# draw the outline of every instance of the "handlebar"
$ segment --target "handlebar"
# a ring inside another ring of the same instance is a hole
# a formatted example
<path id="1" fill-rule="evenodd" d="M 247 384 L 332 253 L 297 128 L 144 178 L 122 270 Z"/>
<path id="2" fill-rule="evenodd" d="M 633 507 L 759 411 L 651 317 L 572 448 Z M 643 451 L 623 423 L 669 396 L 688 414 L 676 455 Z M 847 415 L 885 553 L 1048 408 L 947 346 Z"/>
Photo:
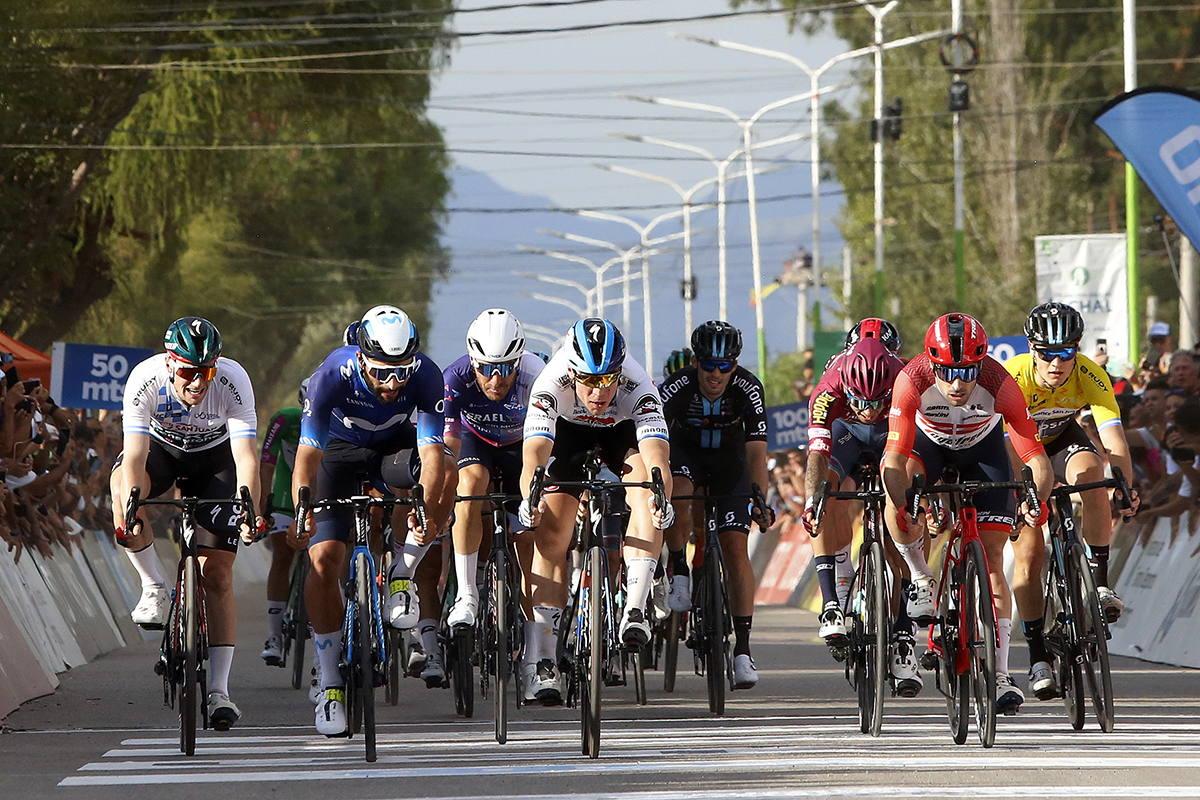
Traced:
<path id="1" fill-rule="evenodd" d="M 315 501 L 311 500 L 311 490 L 309 486 L 301 486 L 297 493 L 296 513 L 297 535 L 299 537 L 308 515 L 323 510 L 336 507 L 366 508 L 377 507 L 389 510 L 396 505 L 411 506 L 423 531 L 427 528 L 428 521 L 424 500 L 423 487 L 419 483 L 411 487 L 411 497 L 402 497 L 390 496 L 378 498 L 362 495 L 357 495 L 347 498 L 328 498 Z"/>
<path id="2" fill-rule="evenodd" d="M 546 468 L 543 466 L 538 466 L 535 470 L 530 489 L 529 504 L 530 509 L 536 509 L 539 505 L 544 488 Z"/>
<path id="3" fill-rule="evenodd" d="M 245 486 L 239 487 L 238 495 L 231 500 L 227 498 L 198 498 L 192 497 L 153 499 L 141 499 L 139 487 L 135 486 L 131 488 L 125 512 L 125 525 L 126 537 L 130 536 L 136 527 L 140 527 L 142 523 L 137 517 L 137 509 L 143 506 L 154 505 L 171 506 L 194 513 L 196 509 L 204 507 L 231 504 L 240 508 L 238 525 L 247 525 L 252 531 L 256 531 L 256 517 L 253 500 L 249 488 Z"/>
<path id="4" fill-rule="evenodd" d="M 1119 509 L 1124 510 L 1131 508 L 1132 504 L 1130 494 L 1130 489 L 1119 466 L 1113 465 L 1112 469 L 1113 477 L 1099 481 L 1080 484 L 1060 486 L 1053 489 L 1051 495 L 1056 498 L 1069 499 L 1070 495 L 1101 488 L 1114 489 L 1114 499 Z"/>

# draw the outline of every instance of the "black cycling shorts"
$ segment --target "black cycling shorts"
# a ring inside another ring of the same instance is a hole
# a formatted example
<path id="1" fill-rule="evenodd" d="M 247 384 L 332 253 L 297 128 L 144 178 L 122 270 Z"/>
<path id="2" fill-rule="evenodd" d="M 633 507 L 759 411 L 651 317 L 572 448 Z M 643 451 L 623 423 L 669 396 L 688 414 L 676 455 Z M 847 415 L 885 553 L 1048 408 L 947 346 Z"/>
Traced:
<path id="1" fill-rule="evenodd" d="M 718 526 L 719 531 L 734 530 L 749 534 L 751 527 L 750 475 L 744 452 L 689 447 L 672 440 L 670 462 L 673 475 L 687 478 L 698 491 L 700 487 L 707 487 L 710 493 L 724 498 L 717 500 Z"/>
<path id="2" fill-rule="evenodd" d="M 387 491 L 391 488 L 406 489 L 415 485 L 420 476 L 420 461 L 417 453 L 415 429 L 404 432 L 376 447 L 365 447 L 334 438 L 328 440 L 318 471 L 315 499 L 352 497 L 361 494 L 363 482 L 372 482 L 379 491 Z M 326 541 L 348 542 L 353 528 L 353 511 L 348 508 L 325 509 L 315 514 L 316 530 L 310 541 L 310 545 Z"/>
<path id="3" fill-rule="evenodd" d="M 1099 456 L 1094 444 L 1082 427 L 1073 418 L 1060 434 L 1051 441 L 1044 443 L 1046 454 L 1051 460 L 1052 466 L 1056 481 L 1066 483 L 1066 471 L 1067 463 L 1077 454 L 1081 452 L 1088 452 Z"/>
<path id="4" fill-rule="evenodd" d="M 954 450 L 943 447 L 933 442 L 918 427 L 913 448 L 913 456 L 922 462 L 927 485 L 931 485 L 940 480 L 946 466 L 956 467 L 961 481 L 1006 482 L 1014 480 L 1002 425 L 998 425 L 980 441 L 967 449 Z M 1013 489 L 994 489 L 974 494 L 978 525 L 1011 529 L 1015 521 L 1016 495 Z"/>
<path id="5" fill-rule="evenodd" d="M 599 427 L 585 426 L 559 419 L 556 426 L 555 438 L 546 474 L 551 481 L 582 481 L 585 477 L 584 467 L 587 456 L 593 448 L 599 447 L 602 461 L 619 478 L 625 473 L 625 459 L 637 449 L 636 429 L 633 420 L 624 420 L 611 427 Z M 582 490 L 562 490 L 579 497 Z"/>

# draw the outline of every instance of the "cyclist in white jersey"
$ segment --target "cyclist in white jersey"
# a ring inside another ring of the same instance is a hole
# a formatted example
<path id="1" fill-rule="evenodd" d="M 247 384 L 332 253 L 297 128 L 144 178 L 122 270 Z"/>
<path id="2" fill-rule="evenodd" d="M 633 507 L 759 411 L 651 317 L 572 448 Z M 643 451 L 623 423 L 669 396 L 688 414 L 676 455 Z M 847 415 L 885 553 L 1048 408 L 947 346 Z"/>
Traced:
<path id="1" fill-rule="evenodd" d="M 579 502 L 579 492 L 553 490 L 552 484 L 535 509 L 530 507 L 529 492 L 536 467 L 548 464 L 548 482 L 582 480 L 584 458 L 595 446 L 600 448 L 604 462 L 626 481 L 648 481 L 653 467 L 660 468 L 668 498 L 671 492 L 668 434 L 659 393 L 644 368 L 626 355 L 624 338 L 610 321 L 590 317 L 575 323 L 561 348 L 534 383 L 524 429 L 521 523 L 535 530 L 535 550 L 529 584 L 534 620 L 527 633 L 523 671 L 526 685 L 537 700 L 547 705 L 561 701 L 555 658 L 557 624 L 567 603 L 565 564 Z M 658 512 L 648 489 L 628 489 L 626 499 L 631 511 L 624 551 L 627 596 L 619 634 L 626 644 L 645 645 L 651 635 L 643 612 L 662 544 L 662 531 L 675 521 L 672 505 Z"/>
<path id="2" fill-rule="evenodd" d="M 154 498 L 177 487 L 182 495 L 207 499 L 232 498 L 240 485 L 249 487 L 257 509 L 259 505 L 259 476 L 254 393 L 246 370 L 234 360 L 220 357 L 222 347 L 219 332 L 209 321 L 187 316 L 172 323 L 164 337 L 167 353 L 151 356 L 129 372 L 123 400 L 123 448 L 111 476 L 114 526 L 142 580 L 143 596 L 130 616 L 145 628 L 162 629 L 170 601 L 148 527 L 141 523 L 130 531 L 124 531 L 124 513 L 131 489 L 136 485 L 144 498 Z M 238 533 L 247 539 L 253 534 L 244 524 L 239 532 L 233 506 L 214 506 L 198 515 L 197 546 L 206 603 L 209 642 L 208 717 L 215 730 L 227 730 L 241 715 L 229 697 L 228 680 L 236 635 L 236 607 L 231 585 Z M 261 516 L 255 520 L 259 531 L 266 526 Z"/>

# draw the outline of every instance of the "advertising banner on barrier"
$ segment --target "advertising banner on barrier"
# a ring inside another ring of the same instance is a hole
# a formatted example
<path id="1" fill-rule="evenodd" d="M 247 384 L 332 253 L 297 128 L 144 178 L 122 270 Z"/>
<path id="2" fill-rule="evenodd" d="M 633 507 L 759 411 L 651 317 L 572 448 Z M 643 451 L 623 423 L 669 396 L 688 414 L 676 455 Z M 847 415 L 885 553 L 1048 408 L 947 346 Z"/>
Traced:
<path id="1" fill-rule="evenodd" d="M 807 403 L 798 402 L 785 405 L 766 407 L 768 426 L 768 450 L 772 451 L 807 446 L 807 429 L 809 420 Z"/>
<path id="2" fill-rule="evenodd" d="M 1003 363 L 1016 355 L 1029 352 L 1028 339 L 1023 335 L 1018 336 L 1007 336 L 999 337 L 989 336 L 988 349 L 988 354 L 998 361 Z"/>
<path id="3" fill-rule="evenodd" d="M 52 351 L 51 394 L 59 405 L 69 408 L 121 410 L 126 377 L 133 367 L 153 354 L 151 349 L 55 342 Z"/>
<path id="4" fill-rule="evenodd" d="M 1129 327 L 1126 274 L 1126 238 L 1124 234 L 1093 234 L 1089 235 L 1035 236 L 1035 260 L 1037 280 L 1037 299 L 1039 303 L 1054 301 L 1071 305 L 1082 313 L 1086 327 L 1081 346 L 1084 353 L 1096 353 L 1098 339 L 1106 341 L 1112 371 L 1123 372 L 1136 354 L 1129 353 Z"/>

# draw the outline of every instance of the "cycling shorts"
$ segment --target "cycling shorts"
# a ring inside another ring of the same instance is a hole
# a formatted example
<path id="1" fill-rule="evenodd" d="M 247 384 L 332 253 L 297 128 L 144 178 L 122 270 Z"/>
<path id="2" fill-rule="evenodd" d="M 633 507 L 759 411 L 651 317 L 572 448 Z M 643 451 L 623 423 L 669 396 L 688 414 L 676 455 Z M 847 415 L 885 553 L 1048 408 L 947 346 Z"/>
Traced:
<path id="1" fill-rule="evenodd" d="M 1056 482 L 1066 483 L 1066 471 L 1067 463 L 1077 454 L 1081 452 L 1089 452 L 1095 455 L 1099 456 L 1094 444 L 1088 435 L 1076 420 L 1072 419 L 1067 423 L 1062 432 L 1051 441 L 1044 443 L 1046 454 L 1051 460 Z"/>
<path id="2" fill-rule="evenodd" d="M 847 478 L 862 459 L 866 457 L 874 458 L 877 464 L 886 444 L 888 432 L 888 422 L 886 418 L 875 423 L 869 424 L 848 422 L 843 419 L 835 419 L 831 427 L 831 435 L 832 443 L 830 455 L 829 466 L 839 478 L 839 483 Z"/>
<path id="3" fill-rule="evenodd" d="M 637 452 L 636 430 L 634 420 L 624 420 L 611 427 L 597 427 L 580 425 L 559 419 L 556 424 L 555 438 L 546 474 L 551 481 L 582 481 L 585 477 L 584 467 L 587 456 L 593 448 L 599 447 L 602 460 L 616 476 L 622 476 L 625 471 L 625 461 L 631 452 Z M 576 489 L 562 490 L 578 497 L 583 491 Z"/>
<path id="4" fill-rule="evenodd" d="M 498 446 L 484 440 L 468 429 L 464 428 L 461 435 L 461 444 L 460 455 L 457 463 L 460 470 L 472 464 L 479 464 L 487 470 L 494 486 L 494 490 L 516 496 L 521 494 L 520 479 L 523 461 L 522 453 L 523 440 L 508 446 Z M 510 525 L 513 530 L 523 530 L 516 517 L 519 499 L 506 504 L 510 517 Z"/>
<path id="5" fill-rule="evenodd" d="M 363 482 L 370 482 L 382 492 L 390 488 L 405 489 L 413 487 L 420 478 L 420 461 L 416 447 L 416 431 L 410 428 L 399 435 L 374 447 L 362 446 L 334 438 L 328 440 L 317 475 L 316 499 L 333 498 L 347 498 L 361 494 Z M 310 541 L 310 545 L 326 541 L 349 542 L 353 524 L 353 511 L 348 508 L 324 509 L 314 515 L 316 530 Z"/>
<path id="6" fill-rule="evenodd" d="M 927 485 L 932 485 L 940 480 L 947 465 L 956 468 L 962 481 L 1004 482 L 1014 480 L 1002 426 L 997 426 L 981 440 L 969 448 L 958 450 L 948 449 L 934 443 L 918 428 L 911 456 L 921 461 Z M 1013 489 L 994 489 L 974 494 L 974 499 L 979 527 L 994 530 L 1010 530 L 1015 523 L 1016 497 Z"/>
<path id="7" fill-rule="evenodd" d="M 750 476 L 744 452 L 729 452 L 691 447 L 672 441 L 670 459 L 672 475 L 686 478 L 696 487 L 707 487 L 712 495 L 725 496 L 716 501 L 717 509 L 718 531 L 735 530 L 749 534 L 751 526 Z"/>

